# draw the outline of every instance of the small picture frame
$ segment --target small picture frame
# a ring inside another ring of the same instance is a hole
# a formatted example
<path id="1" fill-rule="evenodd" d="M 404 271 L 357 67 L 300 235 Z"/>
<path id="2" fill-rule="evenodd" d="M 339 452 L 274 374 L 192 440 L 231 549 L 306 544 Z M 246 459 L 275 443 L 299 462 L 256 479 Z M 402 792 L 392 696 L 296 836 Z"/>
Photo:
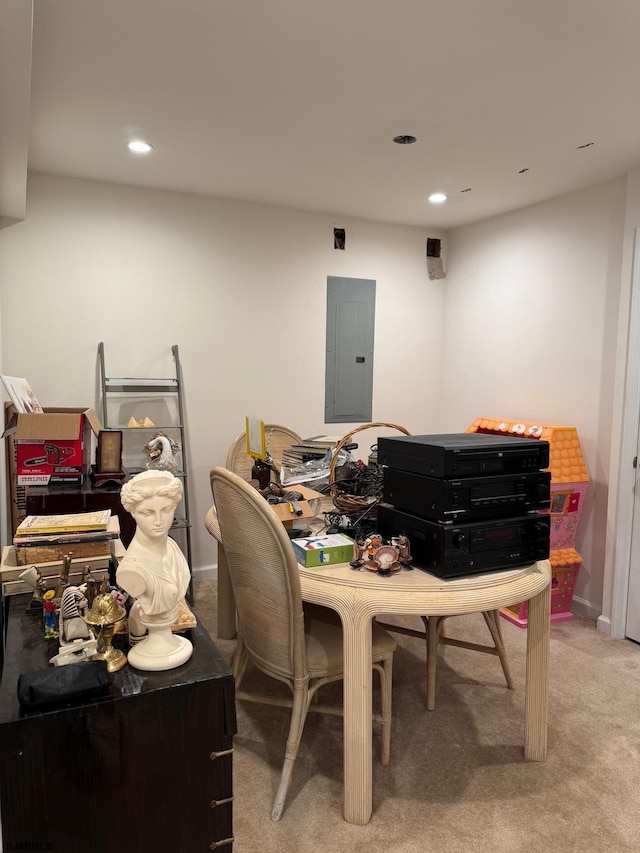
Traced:
<path id="1" fill-rule="evenodd" d="M 2 375 L 0 378 L 17 412 L 23 414 L 42 413 L 43 410 L 26 378 Z"/>
<path id="2" fill-rule="evenodd" d="M 97 475 L 119 475 L 123 474 L 122 461 L 123 434 L 121 430 L 100 430 L 98 434 L 97 445 L 95 470 Z"/>
<path id="3" fill-rule="evenodd" d="M 246 451 L 248 455 L 255 459 L 266 460 L 266 446 L 264 422 L 256 417 L 250 416 L 246 416 L 245 421 L 246 445 Z"/>

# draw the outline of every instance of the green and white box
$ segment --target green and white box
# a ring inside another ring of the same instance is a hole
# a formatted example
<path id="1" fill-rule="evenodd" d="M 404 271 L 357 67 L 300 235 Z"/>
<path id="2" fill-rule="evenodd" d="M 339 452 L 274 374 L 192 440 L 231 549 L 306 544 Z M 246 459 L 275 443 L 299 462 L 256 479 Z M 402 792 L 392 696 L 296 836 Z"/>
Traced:
<path id="1" fill-rule="evenodd" d="M 332 534 L 322 537 L 314 537 L 291 539 L 298 562 L 306 567 L 315 567 L 330 564 L 350 562 L 354 557 L 354 540 L 343 534 Z"/>

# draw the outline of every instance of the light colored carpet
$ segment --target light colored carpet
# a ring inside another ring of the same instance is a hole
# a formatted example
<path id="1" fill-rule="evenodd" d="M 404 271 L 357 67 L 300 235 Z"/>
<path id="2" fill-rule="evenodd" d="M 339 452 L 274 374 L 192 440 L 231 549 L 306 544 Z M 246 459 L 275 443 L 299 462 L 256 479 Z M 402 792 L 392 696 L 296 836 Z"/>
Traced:
<path id="1" fill-rule="evenodd" d="M 373 817 L 367 827 L 352 826 L 343 820 L 342 718 L 309 715 L 283 818 L 276 824 L 269 817 L 280 773 L 289 720 L 287 709 L 239 702 L 234 759 L 234 850 L 238 853 L 295 853 L 321 850 L 360 853 L 519 853 L 575 853 L 639 853 L 640 845 L 640 647 L 629 641 L 615 641 L 598 633 L 593 622 L 579 619 L 551 627 L 549 749 L 546 763 L 529 762 L 523 758 L 523 734 L 526 631 L 503 621 L 502 626 L 515 688 L 507 691 L 497 657 L 448 646 L 439 651 L 436 710 L 426 711 L 425 645 L 420 639 L 399 635 L 394 664 L 393 720 L 390 765 L 382 768 L 377 758 L 378 732 L 374 729 Z M 235 642 L 216 640 L 216 581 L 195 582 L 195 612 L 229 661 Z M 480 614 L 447 619 L 447 634 L 486 644 L 489 635 Z M 287 691 L 251 669 L 244 685 Z M 334 684 L 323 691 L 323 701 L 340 701 L 340 687 Z M 420 619 L 404 623 L 419 628 Z"/>

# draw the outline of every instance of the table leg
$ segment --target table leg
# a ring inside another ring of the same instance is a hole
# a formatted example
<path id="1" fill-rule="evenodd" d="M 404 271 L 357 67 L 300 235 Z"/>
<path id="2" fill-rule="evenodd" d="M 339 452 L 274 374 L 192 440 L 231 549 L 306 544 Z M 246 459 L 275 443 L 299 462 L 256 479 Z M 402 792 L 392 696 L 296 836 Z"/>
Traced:
<path id="1" fill-rule="evenodd" d="M 217 551 L 218 555 L 217 578 L 218 602 L 218 625 L 217 636 L 221 639 L 233 639 L 236 635 L 237 630 L 236 623 L 236 611 L 235 600 L 231 584 L 225 550 L 222 543 L 218 540 Z"/>
<path id="2" fill-rule="evenodd" d="M 369 822 L 372 811 L 372 686 L 371 615 L 360 611 L 356 608 L 347 614 L 342 613 L 344 637 L 344 817 L 347 822 L 363 826 Z"/>
<path id="3" fill-rule="evenodd" d="M 548 681 L 548 672 L 550 629 L 550 584 L 528 602 L 526 665 L 524 754 L 526 758 L 537 761 L 545 761 L 547 756 Z"/>

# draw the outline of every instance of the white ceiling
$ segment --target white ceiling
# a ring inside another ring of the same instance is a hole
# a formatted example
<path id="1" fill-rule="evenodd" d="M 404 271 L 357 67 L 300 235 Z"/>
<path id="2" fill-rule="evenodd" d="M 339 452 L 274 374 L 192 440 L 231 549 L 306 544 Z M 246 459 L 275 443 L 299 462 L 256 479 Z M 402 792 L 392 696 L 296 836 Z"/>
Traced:
<path id="1" fill-rule="evenodd" d="M 272 204 L 351 217 L 442 228 L 454 227 L 622 175 L 640 162 L 640 0 L 107 0 L 34 0 L 32 65 L 29 97 L 30 32 L 24 21 L 25 0 L 4 0 L 3 22 L 11 25 L 11 51 L 3 51 L 0 70 L 4 79 L 1 136 L 4 166 L 11 152 L 11 175 L 25 177 L 28 137 L 28 170 Z M 145 158 L 131 156 L 124 143 L 135 135 L 151 141 L 156 150 Z M 449 194 L 449 202 L 435 208 L 425 197 L 435 189 Z M 5 215 L 16 215 L 4 181 L 0 197 Z M 401 133 L 418 137 L 415 146 L 398 146 L 391 139 Z M 30 107 L 29 130 L 20 120 Z M 16 120 L 7 124 L 7 110 Z"/>

